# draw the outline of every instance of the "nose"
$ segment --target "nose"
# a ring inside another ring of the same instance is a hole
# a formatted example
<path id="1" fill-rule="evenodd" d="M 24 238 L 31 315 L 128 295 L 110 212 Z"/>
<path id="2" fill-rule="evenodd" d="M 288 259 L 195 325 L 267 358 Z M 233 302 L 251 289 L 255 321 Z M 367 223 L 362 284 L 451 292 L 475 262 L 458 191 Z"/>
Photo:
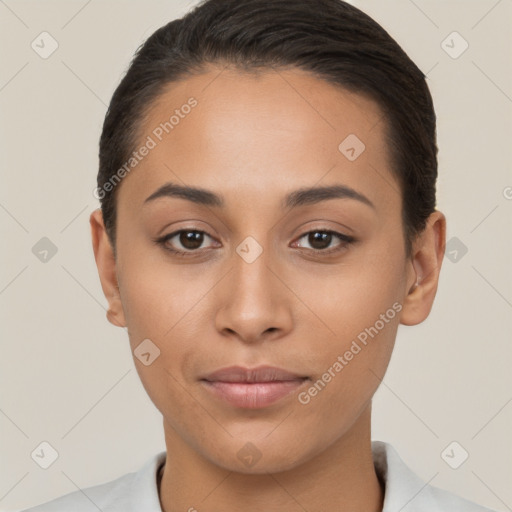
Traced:
<path id="1" fill-rule="evenodd" d="M 282 337 L 292 329 L 293 325 L 292 306 L 290 292 L 276 274 L 276 270 L 270 267 L 265 250 L 257 260 L 249 263 L 236 254 L 233 258 L 234 267 L 222 281 L 222 285 L 218 292 L 218 307 L 215 317 L 216 328 L 222 335 L 235 338 L 244 343 L 256 343 L 268 340 L 275 340 Z"/>

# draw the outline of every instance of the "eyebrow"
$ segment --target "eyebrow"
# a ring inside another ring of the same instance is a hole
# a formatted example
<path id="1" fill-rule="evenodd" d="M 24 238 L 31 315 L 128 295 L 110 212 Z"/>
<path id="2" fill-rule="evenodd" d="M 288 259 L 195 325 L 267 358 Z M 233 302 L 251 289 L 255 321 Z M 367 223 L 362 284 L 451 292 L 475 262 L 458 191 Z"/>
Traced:
<path id="1" fill-rule="evenodd" d="M 333 186 L 317 187 L 300 189 L 289 194 L 285 199 L 282 205 L 287 208 L 294 208 L 300 206 L 314 204 L 331 199 L 352 199 L 360 202 L 375 209 L 375 206 L 367 197 L 351 188 L 343 185 L 331 185 Z"/>
<path id="2" fill-rule="evenodd" d="M 315 204 L 326 200 L 335 199 L 350 199 L 358 201 L 374 209 L 375 205 L 365 196 L 351 188 L 343 185 L 332 185 L 332 186 L 304 188 L 292 192 L 285 197 L 282 203 L 282 207 L 292 209 L 301 206 Z M 210 191 L 196 187 L 184 186 L 173 183 L 166 183 L 149 196 L 145 201 L 145 204 L 160 198 L 167 197 L 172 197 L 181 198 L 202 205 L 222 208 L 225 204 L 224 198 Z"/>
<path id="3" fill-rule="evenodd" d="M 185 199 L 195 203 L 209 206 L 224 207 L 224 201 L 221 197 L 214 193 L 200 188 L 179 185 L 172 183 L 167 183 L 158 189 L 145 200 L 145 204 L 162 197 L 175 197 Z"/>

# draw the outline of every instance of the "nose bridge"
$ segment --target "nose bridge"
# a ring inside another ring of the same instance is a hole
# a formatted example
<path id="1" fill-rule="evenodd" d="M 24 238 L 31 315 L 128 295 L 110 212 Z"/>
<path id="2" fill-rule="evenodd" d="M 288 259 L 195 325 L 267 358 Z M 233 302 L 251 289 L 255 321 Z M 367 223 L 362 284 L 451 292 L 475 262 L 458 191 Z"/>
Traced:
<path id="1" fill-rule="evenodd" d="M 275 283 L 271 283 L 275 278 L 270 271 L 268 267 L 270 263 L 269 251 L 262 250 L 260 254 L 258 248 L 254 247 L 254 243 L 249 240 L 243 243 L 237 248 L 237 252 L 233 262 L 234 267 L 232 273 L 231 292 L 233 296 L 234 309 L 238 308 L 240 313 L 246 318 L 257 318 L 259 315 L 266 314 L 271 310 L 272 305 L 275 301 Z"/>
<path id="2" fill-rule="evenodd" d="M 253 237 L 247 237 L 237 248 L 233 255 L 232 270 L 224 284 L 224 290 L 222 302 L 219 306 L 216 319 L 217 327 L 220 331 L 235 333 L 244 341 L 256 341 L 267 332 L 286 331 L 291 327 L 291 312 L 289 308 L 290 303 L 287 299 L 284 288 L 270 269 L 273 265 L 271 261 L 271 251 L 266 251 Z"/>

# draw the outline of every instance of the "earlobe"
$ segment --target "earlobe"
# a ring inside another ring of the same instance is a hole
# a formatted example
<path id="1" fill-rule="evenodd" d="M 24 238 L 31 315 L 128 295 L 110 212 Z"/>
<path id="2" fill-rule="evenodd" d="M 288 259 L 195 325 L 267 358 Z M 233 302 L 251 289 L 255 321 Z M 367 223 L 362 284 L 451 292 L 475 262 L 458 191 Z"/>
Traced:
<path id="1" fill-rule="evenodd" d="M 430 313 L 437 290 L 440 271 L 444 256 L 446 240 L 446 218 L 439 210 L 431 214 L 423 231 L 417 238 L 413 245 L 413 252 L 409 265 L 409 278 L 407 284 L 407 294 L 404 299 L 400 322 L 404 325 L 417 325 L 426 319 Z"/>
<path id="2" fill-rule="evenodd" d="M 91 232 L 93 249 L 99 276 L 103 292 L 108 302 L 107 318 L 110 323 L 117 326 L 122 327 L 126 326 L 124 313 L 118 286 L 116 262 L 113 249 L 106 231 L 101 210 L 98 209 L 91 213 L 90 220 Z"/>

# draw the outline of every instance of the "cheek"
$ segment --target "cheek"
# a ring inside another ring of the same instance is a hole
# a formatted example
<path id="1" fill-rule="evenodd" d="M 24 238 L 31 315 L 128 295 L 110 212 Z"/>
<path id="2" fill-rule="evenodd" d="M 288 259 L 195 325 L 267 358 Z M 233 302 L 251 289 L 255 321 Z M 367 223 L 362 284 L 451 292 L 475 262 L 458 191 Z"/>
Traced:
<path id="1" fill-rule="evenodd" d="M 311 361 L 315 362 L 316 373 L 309 386 L 296 397 L 302 409 L 300 413 L 303 423 L 313 430 L 320 429 L 324 432 L 324 442 L 333 442 L 357 420 L 368 405 L 384 376 L 393 350 L 398 324 L 399 313 L 401 306 L 399 302 L 383 302 L 379 299 L 372 303 L 367 300 L 361 303 L 357 301 L 346 303 L 346 308 L 338 310 L 337 317 L 333 314 L 329 322 L 337 336 L 330 336 L 331 342 L 322 343 L 321 349 L 311 354 Z"/>
<path id="2" fill-rule="evenodd" d="M 318 320 L 310 324 L 310 339 L 318 339 L 316 350 L 310 352 L 311 361 L 315 361 L 316 380 L 299 401 L 313 410 L 337 405 L 353 415 L 373 394 L 384 375 L 391 356 L 398 327 L 403 298 L 404 266 L 400 254 L 382 250 L 375 250 L 337 267 L 328 269 L 328 277 L 302 277 L 298 282 L 297 293 L 314 312 Z"/>
<path id="3" fill-rule="evenodd" d="M 182 266 L 169 265 L 160 258 L 150 257 L 155 252 L 148 250 L 148 254 L 133 255 L 129 254 L 120 261 L 120 283 L 122 304 L 129 332 L 135 338 L 146 337 L 164 340 L 172 336 L 173 332 L 180 329 L 199 314 L 201 299 L 215 283 L 214 277 L 197 270 L 193 274 Z"/>
<path id="4" fill-rule="evenodd" d="M 200 299 L 208 289 L 207 283 L 199 282 L 188 286 L 180 276 L 179 272 L 166 272 L 165 266 L 145 265 L 126 260 L 123 269 L 125 278 L 122 279 L 121 294 L 128 332 L 135 365 L 142 383 L 149 397 L 164 416 L 169 417 L 169 411 L 176 411 L 172 415 L 173 421 L 180 422 L 181 415 L 176 413 L 186 407 L 188 418 L 196 418 L 200 425 L 201 409 L 196 410 L 194 402 L 183 386 L 183 368 L 190 368 L 190 362 L 200 357 L 203 337 L 200 335 L 198 317 L 205 318 L 206 313 Z M 150 352 L 150 364 L 139 356 L 144 346 L 144 352 Z"/>
<path id="5" fill-rule="evenodd" d="M 373 326 L 388 311 L 386 327 L 390 324 L 398 324 L 397 306 L 393 310 L 393 304 L 403 302 L 404 272 L 404 263 L 402 258 L 391 250 L 373 250 L 355 252 L 340 264 L 317 267 L 315 272 L 300 271 L 300 278 L 295 277 L 293 288 L 296 294 L 312 312 L 310 326 L 329 342 L 340 340 L 351 340 L 366 328 Z M 302 316 L 307 316 L 305 311 Z"/>
<path id="6" fill-rule="evenodd" d="M 132 351 L 137 370 L 145 388 L 158 407 L 171 406 L 181 403 L 185 394 L 178 383 L 188 378 L 198 366 L 204 365 L 204 359 L 210 351 L 206 326 L 210 328 L 214 325 L 214 311 L 208 295 L 218 280 L 218 273 L 186 270 L 183 266 L 170 265 L 160 259 L 151 256 L 151 251 L 137 255 L 126 250 L 122 258 L 119 250 L 120 259 L 119 264 L 121 297 Z M 159 355 L 150 366 L 146 366 L 136 357 L 144 340 Z"/>

